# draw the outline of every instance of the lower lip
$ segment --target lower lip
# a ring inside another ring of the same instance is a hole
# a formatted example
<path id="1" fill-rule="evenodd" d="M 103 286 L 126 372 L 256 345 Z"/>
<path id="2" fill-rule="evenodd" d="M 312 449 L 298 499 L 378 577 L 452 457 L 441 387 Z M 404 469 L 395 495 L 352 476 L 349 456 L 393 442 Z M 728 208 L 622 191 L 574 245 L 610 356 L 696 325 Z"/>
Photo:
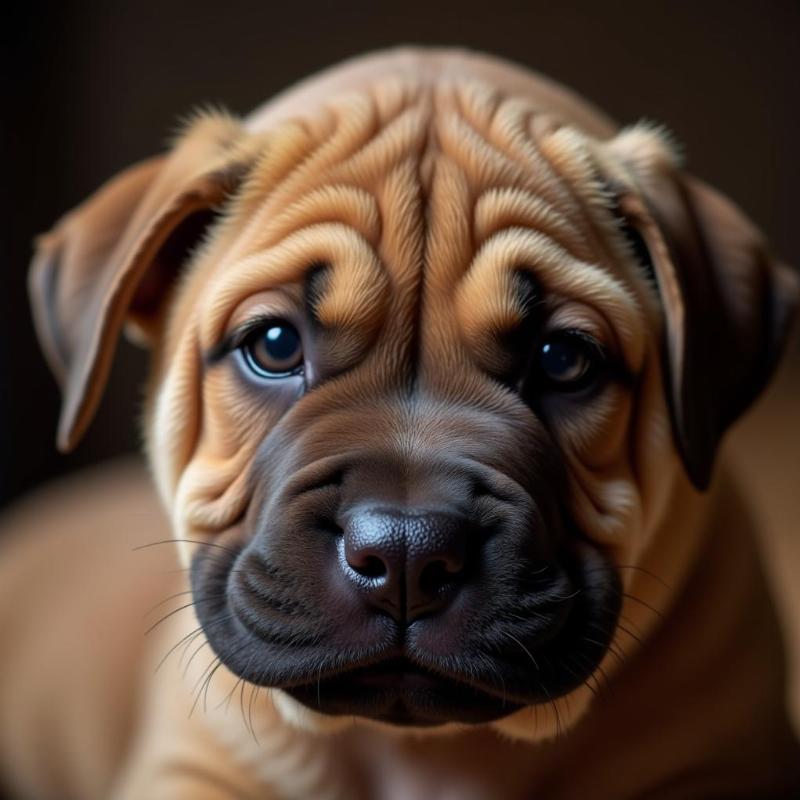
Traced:
<path id="1" fill-rule="evenodd" d="M 417 669 L 412 666 L 393 665 L 386 668 L 380 668 L 371 670 L 357 671 L 353 674 L 343 676 L 344 680 L 353 682 L 365 687 L 373 687 L 381 689 L 397 689 L 402 690 L 425 689 L 435 689 L 442 685 L 442 679 Z"/>
<path id="2" fill-rule="evenodd" d="M 288 689 L 290 694 L 305 704 L 324 713 L 362 716 L 405 726 L 429 726 L 451 722 L 484 723 L 516 711 L 519 705 L 506 703 L 495 697 L 465 684 L 437 676 L 404 660 L 400 660 L 351 671 L 317 684 Z"/>

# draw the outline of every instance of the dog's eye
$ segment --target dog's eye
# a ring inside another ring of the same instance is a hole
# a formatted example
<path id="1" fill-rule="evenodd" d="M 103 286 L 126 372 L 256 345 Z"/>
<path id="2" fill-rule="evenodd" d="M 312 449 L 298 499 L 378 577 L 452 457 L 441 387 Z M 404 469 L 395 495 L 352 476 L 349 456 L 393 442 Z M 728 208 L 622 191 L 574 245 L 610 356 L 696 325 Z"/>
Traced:
<path id="1" fill-rule="evenodd" d="M 574 391 L 587 387 L 599 378 L 605 359 L 604 351 L 598 342 L 585 334 L 574 331 L 562 331 L 549 336 L 541 345 L 538 357 L 540 372 L 552 388 L 563 391 Z"/>
<path id="2" fill-rule="evenodd" d="M 250 334 L 241 347 L 247 365 L 257 376 L 270 378 L 283 377 L 297 372 L 303 363 L 303 354 L 301 338 L 295 327 L 286 321 L 274 320 L 260 326 Z"/>

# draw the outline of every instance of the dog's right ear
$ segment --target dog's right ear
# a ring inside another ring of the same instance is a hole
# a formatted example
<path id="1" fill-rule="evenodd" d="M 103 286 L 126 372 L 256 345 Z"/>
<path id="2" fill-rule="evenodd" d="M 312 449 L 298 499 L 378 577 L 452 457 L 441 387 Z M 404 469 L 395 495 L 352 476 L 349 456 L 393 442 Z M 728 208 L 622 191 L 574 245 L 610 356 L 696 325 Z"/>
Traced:
<path id="1" fill-rule="evenodd" d="M 666 366 L 674 433 L 686 470 L 695 487 L 702 490 L 708 487 L 716 454 L 723 435 L 764 389 L 774 371 L 800 300 L 800 282 L 796 273 L 775 258 L 759 230 L 733 202 L 678 167 L 663 133 L 649 126 L 635 126 L 620 133 L 604 147 L 625 167 L 616 192 L 617 209 L 629 233 L 633 252 L 646 252 L 640 263 L 649 263 L 664 307 Z"/>
<path id="2" fill-rule="evenodd" d="M 251 163 L 241 126 L 228 116 L 214 114 L 198 118 L 178 141 L 170 154 L 139 163 L 115 177 L 39 239 L 28 280 L 36 329 L 46 357 L 62 389 L 63 399 L 57 442 L 62 452 L 72 449 L 88 426 L 99 402 L 108 374 L 119 335 L 126 321 L 134 329 L 139 340 L 149 341 L 158 334 L 168 293 L 189 253 L 196 247 L 226 200 L 237 190 Z"/>

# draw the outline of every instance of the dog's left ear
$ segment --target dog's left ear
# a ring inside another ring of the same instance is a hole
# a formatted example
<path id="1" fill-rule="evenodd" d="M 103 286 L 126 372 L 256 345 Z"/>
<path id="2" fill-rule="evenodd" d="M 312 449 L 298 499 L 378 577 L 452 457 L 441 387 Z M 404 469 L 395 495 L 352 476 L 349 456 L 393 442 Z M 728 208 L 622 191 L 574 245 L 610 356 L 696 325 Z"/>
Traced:
<path id="1" fill-rule="evenodd" d="M 156 336 L 163 321 L 166 298 L 188 254 L 196 247 L 225 200 L 237 189 L 249 165 L 240 126 L 230 117 L 215 114 L 201 117 L 181 137 L 170 154 L 138 163 L 111 180 L 80 206 L 62 218 L 50 232 L 38 238 L 28 281 L 37 333 L 63 395 L 57 442 L 63 452 L 75 446 L 92 418 L 105 385 L 120 332 L 126 323 L 137 340 L 146 342 Z"/>
<path id="2" fill-rule="evenodd" d="M 698 489 L 708 488 L 715 456 L 722 435 L 764 389 L 776 366 L 798 299 L 798 275 L 773 258 L 760 232 L 730 200 L 678 168 L 668 143 L 659 131 L 638 125 L 622 133 L 605 146 L 617 162 L 625 165 L 618 191 L 619 209 L 634 239 L 634 249 L 650 259 L 664 309 L 670 400 L 676 438 L 688 475 Z"/>

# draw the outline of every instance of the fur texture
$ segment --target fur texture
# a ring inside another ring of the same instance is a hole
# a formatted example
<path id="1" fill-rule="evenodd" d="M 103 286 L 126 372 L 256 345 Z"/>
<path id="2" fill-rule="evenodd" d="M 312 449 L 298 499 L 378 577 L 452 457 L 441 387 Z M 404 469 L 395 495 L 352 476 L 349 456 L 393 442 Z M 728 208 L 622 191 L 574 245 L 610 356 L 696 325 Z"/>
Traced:
<path id="1" fill-rule="evenodd" d="M 704 496 L 719 438 L 768 378 L 793 301 L 790 280 L 737 210 L 683 174 L 669 136 L 649 124 L 618 130 L 598 112 L 544 79 L 481 55 L 407 50 L 378 55 L 333 69 L 239 122 L 217 112 L 201 113 L 176 140 L 171 153 L 119 178 L 42 239 L 33 277 L 39 330 L 66 392 L 59 442 L 70 447 L 89 422 L 124 322 L 154 348 L 145 427 L 148 457 L 185 566 L 194 569 L 197 602 L 211 585 L 215 547 L 242 553 L 260 534 L 261 510 L 284 520 L 299 512 L 290 500 L 300 483 L 328 476 L 336 459 L 374 457 L 411 505 L 456 469 L 442 455 L 453 451 L 521 488 L 518 506 L 533 503 L 557 551 L 572 524 L 588 548 L 612 564 L 621 584 L 619 617 L 598 664 L 572 689 L 475 728 L 462 723 L 404 733 L 385 722 L 317 713 L 280 688 L 252 689 L 231 668 L 233 652 L 211 662 L 189 655 L 185 675 L 169 661 L 155 682 L 140 737 L 115 796 L 122 798 L 218 797 L 270 790 L 278 797 L 432 796 L 437 785 L 450 785 L 453 797 L 586 796 L 589 777 L 593 796 L 708 796 L 710 790 L 776 791 L 797 779 L 787 765 L 795 749 L 783 716 L 777 639 L 765 628 L 760 666 L 743 653 L 725 659 L 746 608 L 726 595 L 736 585 L 770 618 L 757 568 L 746 566 L 752 543 L 746 530 L 720 539 L 729 518 L 723 478 Z M 507 342 L 533 318 L 538 338 L 554 331 L 579 331 L 612 355 L 621 376 L 587 401 L 542 400 L 534 412 L 509 385 L 516 355 Z M 254 387 L 219 349 L 237 330 L 261 318 L 296 320 L 315 346 L 304 381 Z M 688 275 L 701 273 L 725 284 L 719 306 L 725 329 L 753 343 L 737 373 L 708 373 L 722 395 L 739 398 L 726 407 L 698 389 L 687 320 L 698 320 L 703 303 Z M 665 737 L 683 730 L 666 703 L 692 704 L 717 680 L 715 711 L 698 723 L 692 744 L 663 754 L 642 725 L 657 724 L 629 698 L 663 707 Z M 612 730 L 636 766 L 626 778 L 611 774 L 603 759 Z M 205 647 L 203 628 L 187 614 L 170 630 L 168 639 Z M 487 749 L 490 775 L 455 763 L 481 740 Z M 491 624 L 477 610 L 462 636 L 490 635 Z M 307 575 L 281 547 L 283 577 Z M 302 605 L 313 595 L 298 576 L 290 597 Z M 225 713 L 238 691 L 245 722 Z M 743 730 L 771 744 L 747 751 Z M 701 621 L 732 626 L 703 635 Z M 694 647 L 693 666 L 674 660 Z M 653 263 L 643 265 L 638 243 L 646 246 Z M 536 287 L 532 295 L 521 294 L 519 280 Z M 727 567 L 714 562 L 727 549 Z"/>

